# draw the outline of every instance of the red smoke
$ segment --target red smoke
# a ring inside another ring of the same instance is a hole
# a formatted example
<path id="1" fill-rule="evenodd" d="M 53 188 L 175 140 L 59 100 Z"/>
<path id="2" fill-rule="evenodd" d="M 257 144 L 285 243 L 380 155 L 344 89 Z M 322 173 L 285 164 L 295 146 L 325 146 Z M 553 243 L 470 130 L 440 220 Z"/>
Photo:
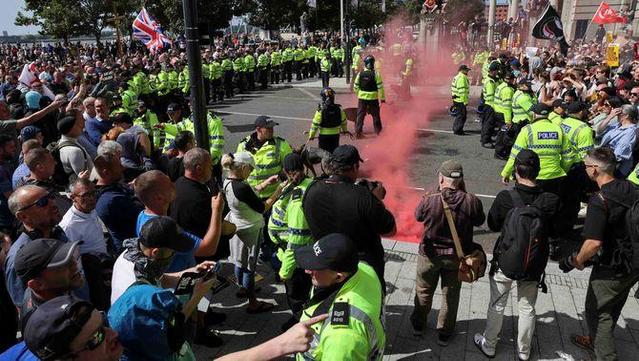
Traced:
<path id="1" fill-rule="evenodd" d="M 423 231 L 423 225 L 415 221 L 414 211 L 424 191 L 415 190 L 411 180 L 410 170 L 415 167 L 431 167 L 434 171 L 440 164 L 418 164 L 414 162 L 414 153 L 417 144 L 419 128 L 428 128 L 430 117 L 439 113 L 450 104 L 450 96 L 436 95 L 442 91 L 436 89 L 445 86 L 445 95 L 449 92 L 448 86 L 455 71 L 450 55 L 452 50 L 441 46 L 430 47 L 418 42 L 406 41 L 411 36 L 412 31 L 400 35 L 399 29 L 405 29 L 402 19 L 398 16 L 385 25 L 384 44 L 385 52 L 373 52 L 377 62 L 382 61 L 381 71 L 386 93 L 386 104 L 381 104 L 381 112 L 383 131 L 379 137 L 371 136 L 372 120 L 368 114 L 365 120 L 365 131 L 367 138 L 356 143 L 365 161 L 362 167 L 362 172 L 368 179 L 382 181 L 387 191 L 385 205 L 396 217 L 398 234 L 393 238 L 410 242 L 419 242 Z M 397 93 L 398 74 L 404 67 L 405 55 L 393 56 L 390 46 L 396 42 L 413 45 L 403 47 L 411 49 L 415 63 L 414 73 L 419 79 L 413 79 L 412 98 L 408 100 L 400 100 Z M 353 95 L 345 104 L 356 104 L 357 98 Z"/>

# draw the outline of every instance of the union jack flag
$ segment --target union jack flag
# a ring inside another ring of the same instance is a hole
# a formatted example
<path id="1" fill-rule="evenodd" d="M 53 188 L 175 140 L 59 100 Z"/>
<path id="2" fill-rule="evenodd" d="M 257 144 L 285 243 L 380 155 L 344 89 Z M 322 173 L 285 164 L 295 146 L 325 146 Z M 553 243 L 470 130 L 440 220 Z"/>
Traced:
<path id="1" fill-rule="evenodd" d="M 163 48 L 170 45 L 172 42 L 168 37 L 164 35 L 160 26 L 156 21 L 151 18 L 145 8 L 142 9 L 135 19 L 132 25 L 134 38 L 143 42 L 152 53 L 154 53 Z"/>

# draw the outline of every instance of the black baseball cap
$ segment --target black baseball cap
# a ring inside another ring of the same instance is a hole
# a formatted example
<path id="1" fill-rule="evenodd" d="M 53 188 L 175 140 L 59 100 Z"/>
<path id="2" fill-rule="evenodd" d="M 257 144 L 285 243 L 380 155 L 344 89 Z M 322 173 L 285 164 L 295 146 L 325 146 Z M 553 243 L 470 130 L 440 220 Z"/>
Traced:
<path id="1" fill-rule="evenodd" d="M 494 62 L 489 65 L 489 71 L 496 71 L 500 70 L 501 67 L 499 63 Z"/>
<path id="2" fill-rule="evenodd" d="M 532 106 L 530 110 L 537 115 L 546 116 L 550 113 L 552 109 L 546 105 L 542 103 L 537 103 Z"/>
<path id="3" fill-rule="evenodd" d="M 304 165 L 301 156 L 297 153 L 291 153 L 287 155 L 286 155 L 282 163 L 282 164 L 284 171 L 289 171 L 287 172 L 295 171 L 299 171 L 304 169 Z"/>
<path id="4" fill-rule="evenodd" d="M 515 165 L 523 165 L 528 166 L 538 171 L 540 170 L 540 160 L 538 154 L 533 151 L 529 149 L 524 149 L 519 152 L 515 158 Z"/>
<path id="5" fill-rule="evenodd" d="M 557 99 L 553 101 L 552 106 L 554 108 L 559 107 L 563 109 L 565 109 L 567 105 L 562 99 Z"/>
<path id="6" fill-rule="evenodd" d="M 298 266 L 305 270 L 323 270 L 328 269 L 339 272 L 353 272 L 357 270 L 359 259 L 356 244 L 347 236 L 340 233 L 333 233 L 325 236 L 320 239 L 312 245 L 301 247 L 295 250 L 295 259 Z"/>
<path id="7" fill-rule="evenodd" d="M 459 66 L 458 71 L 465 71 L 465 70 L 469 71 L 471 70 L 467 65 L 463 64 Z"/>
<path id="8" fill-rule="evenodd" d="M 585 105 L 582 102 L 578 101 L 574 101 L 576 102 L 572 102 L 567 105 L 566 110 L 569 114 L 574 114 L 587 109 Z"/>
<path id="9" fill-rule="evenodd" d="M 269 117 L 264 115 L 262 115 L 257 117 L 254 123 L 254 125 L 257 129 L 257 127 L 264 128 L 272 128 L 277 125 L 279 125 L 280 124 L 274 121 Z"/>
<path id="10" fill-rule="evenodd" d="M 78 254 L 76 252 L 79 246 L 80 242 L 64 242 L 59 240 L 47 238 L 40 238 L 31 241 L 20 248 L 17 252 L 14 266 L 17 274 L 24 284 L 38 276 L 47 269 L 62 267 L 68 265 L 72 260 L 76 259 Z"/>
<path id="11" fill-rule="evenodd" d="M 23 337 L 28 348 L 32 352 L 42 361 L 49 361 L 63 358 L 71 352 L 69 345 L 80 333 L 85 324 L 89 321 L 95 308 L 88 302 L 81 300 L 70 295 L 63 295 L 48 301 L 38 307 L 25 321 L 23 332 Z"/>
<path id="12" fill-rule="evenodd" d="M 112 120 L 113 123 L 121 123 L 132 124 L 134 123 L 133 119 L 129 113 L 124 111 L 123 111 L 116 113 Z"/>
<path id="13" fill-rule="evenodd" d="M 150 248 L 167 248 L 179 252 L 184 252 L 193 249 L 194 243 L 189 237 L 185 235 L 172 218 L 165 216 L 158 216 L 150 219 L 143 225 L 140 231 L 139 242 L 143 245 Z"/>
<path id="14" fill-rule="evenodd" d="M 181 110 L 181 108 L 179 104 L 177 103 L 170 103 L 167 108 L 167 112 L 178 111 L 176 110 Z"/>
<path id="15" fill-rule="evenodd" d="M 331 161 L 334 163 L 348 166 L 356 164 L 363 161 L 356 147 L 352 145 L 347 144 L 336 147 L 331 156 Z"/>

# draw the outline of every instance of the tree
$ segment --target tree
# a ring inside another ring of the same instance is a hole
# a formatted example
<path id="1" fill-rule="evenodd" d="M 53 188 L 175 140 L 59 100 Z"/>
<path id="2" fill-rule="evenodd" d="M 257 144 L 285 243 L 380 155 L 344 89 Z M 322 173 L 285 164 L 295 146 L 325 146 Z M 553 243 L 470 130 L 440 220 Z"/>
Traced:
<path id="1" fill-rule="evenodd" d="M 182 0 L 147 0 L 146 7 L 152 17 L 166 30 L 174 34 L 180 34 L 184 33 L 184 28 Z M 235 12 L 236 8 L 240 7 L 240 0 L 197 0 L 199 22 L 208 24 L 210 28 L 215 29 L 226 28 Z"/>
<path id="2" fill-rule="evenodd" d="M 83 34 L 83 30 L 81 24 L 82 20 L 81 13 L 73 10 L 80 8 L 80 0 L 25 0 L 24 11 L 19 11 L 15 20 L 15 25 L 22 26 L 26 26 L 33 25 L 41 27 L 41 34 L 63 39 L 66 44 L 70 37 Z"/>

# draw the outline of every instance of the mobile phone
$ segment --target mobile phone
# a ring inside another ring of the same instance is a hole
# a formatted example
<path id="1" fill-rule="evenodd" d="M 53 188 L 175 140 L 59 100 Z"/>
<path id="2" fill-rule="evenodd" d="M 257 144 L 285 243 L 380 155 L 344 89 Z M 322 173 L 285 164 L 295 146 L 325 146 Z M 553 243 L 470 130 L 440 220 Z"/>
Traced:
<path id="1" fill-rule="evenodd" d="M 200 275 L 202 275 L 203 281 L 207 281 L 211 279 L 216 276 L 216 272 L 217 274 L 215 267 L 212 267 L 204 273 Z"/>
<path id="2" fill-rule="evenodd" d="M 184 272 L 180 278 L 176 286 L 174 294 L 177 295 L 184 295 L 191 294 L 198 279 L 202 278 L 203 274 L 195 272 Z"/>

